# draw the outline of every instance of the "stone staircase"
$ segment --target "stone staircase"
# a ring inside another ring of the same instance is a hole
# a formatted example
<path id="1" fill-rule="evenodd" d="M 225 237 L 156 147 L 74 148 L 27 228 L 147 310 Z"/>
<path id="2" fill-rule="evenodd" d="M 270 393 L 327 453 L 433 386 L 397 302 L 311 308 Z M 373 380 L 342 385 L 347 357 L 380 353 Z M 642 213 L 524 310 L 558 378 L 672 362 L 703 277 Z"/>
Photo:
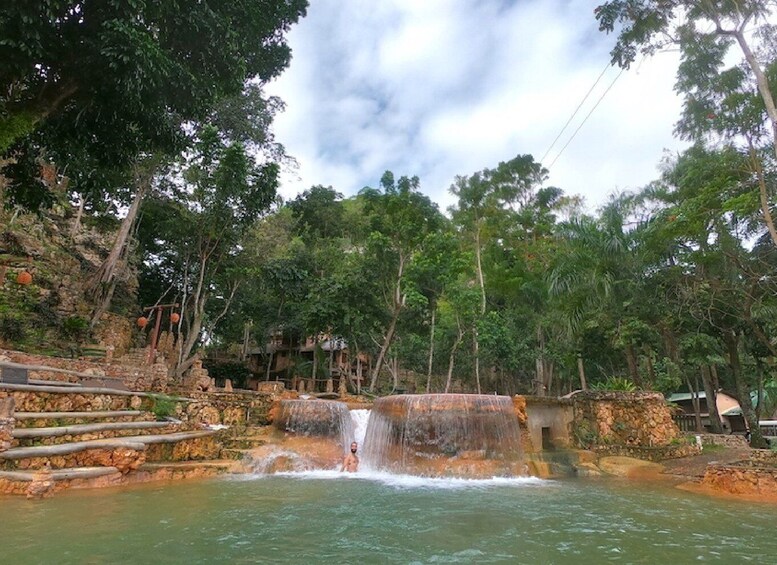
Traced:
<path id="1" fill-rule="evenodd" d="M 233 435 L 225 437 L 223 440 L 224 449 L 222 451 L 222 457 L 226 459 L 243 460 L 249 452 L 268 443 L 268 434 L 272 433 L 272 428 L 265 426 L 249 426 L 240 431 L 240 435 Z"/>
<path id="2" fill-rule="evenodd" d="M 0 493 L 23 494 L 41 496 L 70 487 L 93 487 L 196 476 L 210 476 L 228 469 L 235 462 L 222 460 L 221 433 L 169 419 L 158 421 L 152 411 L 159 396 L 145 393 L 87 386 L 25 385 L 0 383 L 0 397 L 12 397 L 15 405 L 11 446 L 0 453 Z"/>

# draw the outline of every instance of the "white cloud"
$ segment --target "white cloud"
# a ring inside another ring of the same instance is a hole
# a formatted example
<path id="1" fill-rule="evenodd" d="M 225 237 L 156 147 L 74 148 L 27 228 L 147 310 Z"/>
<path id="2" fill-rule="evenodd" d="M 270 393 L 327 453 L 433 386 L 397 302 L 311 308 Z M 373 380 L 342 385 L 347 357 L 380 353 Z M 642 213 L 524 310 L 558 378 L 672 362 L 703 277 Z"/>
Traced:
<path id="1" fill-rule="evenodd" d="M 269 89 L 287 102 L 287 111 L 276 120 L 276 136 L 300 163 L 298 172 L 285 176 L 282 193 L 289 198 L 314 184 L 331 185 L 349 196 L 367 185 L 376 185 L 384 170 L 421 177 L 421 189 L 444 207 L 453 203 L 446 190 L 457 174 L 468 174 L 527 152 L 540 159 L 607 62 L 612 39 L 598 32 L 592 10 L 598 2 L 474 0 L 380 0 L 315 0 L 307 16 L 288 36 L 295 55 L 290 67 Z M 583 194 L 592 207 L 603 202 L 611 191 L 642 186 L 656 177 L 663 149 L 681 146 L 671 135 L 681 105 L 673 90 L 676 56 L 659 55 L 622 74 L 551 170 L 550 182 L 573 194 Z M 549 164 L 619 71 L 611 68 L 544 163 Z"/>

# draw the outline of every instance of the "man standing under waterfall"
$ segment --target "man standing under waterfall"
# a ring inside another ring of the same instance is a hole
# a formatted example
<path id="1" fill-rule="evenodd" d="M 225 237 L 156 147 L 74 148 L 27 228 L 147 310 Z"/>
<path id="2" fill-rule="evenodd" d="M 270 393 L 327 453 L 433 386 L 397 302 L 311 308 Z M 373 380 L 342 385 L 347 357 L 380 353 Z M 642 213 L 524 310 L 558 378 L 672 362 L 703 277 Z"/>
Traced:
<path id="1" fill-rule="evenodd" d="M 356 454 L 358 446 L 356 442 L 352 442 L 350 446 L 350 453 L 345 457 L 342 465 L 341 472 L 347 471 L 348 472 L 355 472 L 358 470 L 359 460 Z"/>

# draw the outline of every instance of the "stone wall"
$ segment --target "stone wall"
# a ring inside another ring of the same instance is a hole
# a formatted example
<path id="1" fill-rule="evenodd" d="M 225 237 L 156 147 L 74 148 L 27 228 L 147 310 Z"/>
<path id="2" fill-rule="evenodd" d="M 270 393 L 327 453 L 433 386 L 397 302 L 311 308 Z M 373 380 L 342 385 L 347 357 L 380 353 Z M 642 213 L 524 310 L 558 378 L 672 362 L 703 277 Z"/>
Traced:
<path id="1" fill-rule="evenodd" d="M 578 444 L 582 447 L 588 448 L 601 445 L 617 445 L 635 447 L 655 447 L 666 446 L 678 441 L 681 434 L 677 426 L 672 420 L 670 411 L 662 395 L 657 392 L 579 392 L 571 397 L 574 410 L 574 418 L 573 433 Z"/>
<path id="2" fill-rule="evenodd" d="M 715 445 L 730 448 L 736 448 L 745 449 L 749 448 L 749 444 L 743 435 L 719 434 L 701 434 L 690 432 L 685 435 L 695 440 L 695 436 L 700 436 L 703 445 Z"/>
<path id="3" fill-rule="evenodd" d="M 94 330 L 93 335 L 94 340 L 108 348 L 112 348 L 113 355 L 117 357 L 124 355 L 129 352 L 133 345 L 135 328 L 133 321 L 124 316 L 109 312 L 105 312 L 101 317 Z"/>
<path id="4" fill-rule="evenodd" d="M 39 366 L 43 366 L 83 373 L 97 377 L 106 377 L 118 379 L 130 390 L 163 392 L 167 390 L 167 375 L 168 369 L 165 363 L 157 363 L 153 365 L 140 365 L 134 362 L 125 364 L 120 360 L 110 363 L 103 363 L 80 359 L 71 359 L 30 354 L 11 350 L 0 350 L 0 359 L 16 363 Z M 29 378 L 34 379 L 62 382 L 81 382 L 88 378 L 54 371 L 38 370 L 29 370 Z"/>
<path id="5" fill-rule="evenodd" d="M 12 397 L 15 401 L 15 410 L 22 412 L 41 412 L 84 411 L 135 410 L 140 409 L 149 402 L 146 396 L 129 394 L 106 394 L 86 393 L 75 390 L 71 393 L 53 393 L 38 391 L 12 391 L 0 389 L 0 398 Z"/>
<path id="6" fill-rule="evenodd" d="M 620 445 L 597 446 L 592 449 L 599 457 L 610 456 L 622 456 L 654 462 L 697 455 L 701 453 L 701 449 L 694 441 L 693 443 L 683 442 L 684 443 L 671 444 L 663 446 L 652 447 Z"/>
<path id="7" fill-rule="evenodd" d="M 265 425 L 269 423 L 269 414 L 275 396 L 269 393 L 246 391 L 234 391 L 232 392 L 201 392 L 187 393 L 187 397 L 193 400 L 185 405 L 183 415 L 190 423 L 219 424 L 232 426 Z"/>
<path id="8" fill-rule="evenodd" d="M 708 465 L 701 484 L 706 487 L 731 494 L 757 495 L 771 499 L 777 498 L 777 467 L 764 467 L 750 466 L 746 464 L 735 464 L 731 465 Z"/>
<path id="9" fill-rule="evenodd" d="M 13 416 L 14 412 L 14 400 L 11 396 L 4 398 L 0 398 L 0 452 L 7 450 L 13 445 L 13 433 L 15 421 Z"/>

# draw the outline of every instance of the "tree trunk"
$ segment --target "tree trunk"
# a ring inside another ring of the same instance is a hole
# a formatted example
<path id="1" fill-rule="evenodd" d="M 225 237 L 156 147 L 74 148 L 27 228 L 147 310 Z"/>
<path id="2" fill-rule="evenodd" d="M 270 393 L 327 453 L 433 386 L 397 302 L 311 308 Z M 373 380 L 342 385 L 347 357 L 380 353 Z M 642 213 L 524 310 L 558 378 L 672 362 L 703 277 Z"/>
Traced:
<path id="1" fill-rule="evenodd" d="M 720 416 L 717 407 L 717 392 L 713 385 L 709 367 L 706 365 L 702 365 L 701 370 L 701 375 L 702 381 L 705 391 L 706 402 L 708 409 L 709 418 L 712 433 L 722 434 L 723 432 Z"/>
<path id="2" fill-rule="evenodd" d="M 720 382 L 718 374 L 716 365 L 713 364 L 709 366 L 712 383 L 713 388 L 717 391 L 721 389 Z"/>
<path id="3" fill-rule="evenodd" d="M 137 186 L 135 196 L 126 216 L 123 220 L 109 255 L 101 265 L 93 277 L 89 290 L 97 303 L 91 317 L 90 328 L 93 329 L 104 312 L 108 311 L 116 283 L 119 261 L 125 252 L 131 231 L 134 224 L 143 199 L 150 189 L 151 182 L 155 168 L 148 166 L 135 165 L 135 181 Z"/>
<path id="4" fill-rule="evenodd" d="M 768 445 L 762 436 L 758 420 L 753 409 L 748 387 L 744 379 L 742 372 L 738 349 L 739 341 L 739 335 L 733 331 L 724 331 L 723 335 L 729 358 L 729 363 L 735 383 L 737 393 L 742 411 L 751 433 L 751 446 L 757 448 L 766 448 Z"/>
<path id="5" fill-rule="evenodd" d="M 313 351 L 313 356 L 311 376 L 312 380 L 312 387 L 311 391 L 314 392 L 318 389 L 316 388 L 317 382 L 317 376 L 318 362 L 317 353 L 318 335 L 314 336 Z"/>
<path id="6" fill-rule="evenodd" d="M 269 358 L 267 363 L 266 374 L 266 381 L 270 381 L 271 370 L 272 364 L 274 357 L 274 353 L 271 349 L 269 353 Z"/>
<path id="7" fill-rule="evenodd" d="M 478 280 L 481 292 L 480 317 L 484 316 L 486 311 L 486 294 L 482 264 L 482 255 L 480 235 L 480 223 L 479 219 L 475 234 L 476 240 L 476 261 Z M 481 395 L 480 372 L 479 343 L 478 320 L 476 320 L 473 327 L 473 345 L 474 365 L 477 389 L 477 393 Z"/>
<path id="8" fill-rule="evenodd" d="M 636 356 L 633 345 L 630 344 L 625 347 L 625 352 L 629 373 L 632 380 L 640 389 L 642 384 L 639 374 Z"/>
<path id="9" fill-rule="evenodd" d="M 584 364 L 583 358 L 581 354 L 577 354 L 577 364 L 581 387 L 582 390 L 588 390 L 587 381 L 585 373 Z"/>
<path id="10" fill-rule="evenodd" d="M 774 98 L 771 92 L 769 82 L 758 61 L 747 42 L 741 29 L 733 33 L 743 53 L 748 64 L 756 77 L 757 86 L 763 102 L 772 128 L 773 146 L 776 159 L 777 157 L 777 106 Z"/>
<path id="11" fill-rule="evenodd" d="M 371 380 L 369 388 L 370 392 L 374 392 L 378 380 L 379 374 L 381 368 L 388 349 L 393 339 L 397 323 L 401 310 L 400 308 L 396 308 L 394 312 L 386 335 L 375 364 L 372 370 Z"/>
<path id="12" fill-rule="evenodd" d="M 405 258 L 400 254 L 398 270 L 392 301 L 393 309 L 392 317 L 372 373 L 369 391 L 374 392 L 382 365 L 389 347 L 393 339 L 398 319 L 401 312 L 404 306 L 404 298 L 402 294 L 402 281 L 404 272 Z"/>
<path id="13" fill-rule="evenodd" d="M 479 357 L 479 347 L 477 323 L 473 329 L 473 350 L 475 365 L 474 364 L 475 372 L 476 386 L 477 394 L 481 394 L 480 368 Z"/>
<path id="14" fill-rule="evenodd" d="M 757 383 L 757 403 L 755 408 L 756 419 L 759 423 L 762 417 L 764 397 L 765 397 L 764 388 L 764 369 L 763 364 L 760 358 L 756 357 Z"/>
<path id="15" fill-rule="evenodd" d="M 653 390 L 653 386 L 655 383 L 655 373 L 653 361 L 652 356 L 652 352 L 650 348 L 646 346 L 645 351 L 646 368 L 648 376 L 648 389 Z"/>
<path id="16" fill-rule="evenodd" d="M 689 391 L 691 395 L 692 404 L 694 411 L 696 432 L 703 432 L 703 428 L 700 411 L 700 405 L 699 401 L 698 392 L 694 388 L 691 383 L 690 379 L 686 376 L 685 380 Z"/>
<path id="17" fill-rule="evenodd" d="M 362 370 L 362 364 L 360 356 L 357 351 L 357 378 L 356 382 L 357 384 L 356 388 L 357 392 L 357 396 L 361 394 Z"/>
<path id="18" fill-rule="evenodd" d="M 748 139 L 750 157 L 751 163 L 757 178 L 759 189 L 759 197 L 761 209 L 767 229 L 774 245 L 777 246 L 777 232 L 771 212 L 768 198 L 768 194 L 763 167 L 760 160 L 756 154 L 751 142 Z"/>
<path id="19" fill-rule="evenodd" d="M 434 348 L 436 313 L 436 302 L 432 301 L 431 310 L 430 343 L 428 361 L 426 392 L 430 394 L 431 388 L 431 379 L 433 368 Z"/>
<path id="20" fill-rule="evenodd" d="M 83 214 L 85 202 L 83 195 L 79 195 L 79 204 L 77 209 L 76 216 L 71 227 L 70 232 L 70 238 L 74 239 L 81 227 L 81 221 Z"/>
<path id="21" fill-rule="evenodd" d="M 537 324 L 536 336 L 539 353 L 535 360 L 536 382 L 536 387 L 537 395 L 542 397 L 546 395 L 546 390 L 545 367 L 543 358 L 544 352 L 544 333 L 541 324 Z"/>
<path id="22" fill-rule="evenodd" d="M 455 355 L 457 350 L 461 343 L 463 339 L 463 335 L 460 322 L 457 316 L 458 333 L 457 338 L 452 347 L 449 357 L 449 362 L 446 383 L 445 389 L 445 393 L 449 392 L 452 380 L 452 375 L 454 367 Z"/>

